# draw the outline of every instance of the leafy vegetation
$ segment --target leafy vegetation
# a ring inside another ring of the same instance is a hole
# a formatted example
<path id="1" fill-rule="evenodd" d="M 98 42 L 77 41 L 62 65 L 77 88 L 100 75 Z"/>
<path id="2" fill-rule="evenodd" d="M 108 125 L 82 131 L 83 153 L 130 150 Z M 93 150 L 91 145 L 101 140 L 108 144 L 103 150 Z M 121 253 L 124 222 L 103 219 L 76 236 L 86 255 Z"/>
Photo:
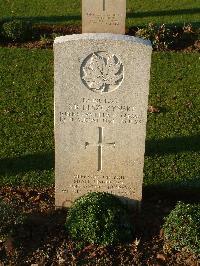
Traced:
<path id="1" fill-rule="evenodd" d="M 187 204 L 179 202 L 166 219 L 164 226 L 164 235 L 165 243 L 164 247 L 165 251 L 170 253 L 174 250 L 179 251 L 185 250 L 193 253 L 200 254 L 200 204 Z"/>
<path id="2" fill-rule="evenodd" d="M 70 209 L 68 214 L 66 223 L 66 227 L 70 235 L 73 239 L 81 241 L 84 243 L 107 245 L 115 244 L 132 240 L 133 234 L 133 226 L 134 222 L 130 218 L 128 210 L 125 204 L 120 201 L 117 197 L 107 193 L 97 193 L 93 192 L 83 196 L 76 200 Z"/>

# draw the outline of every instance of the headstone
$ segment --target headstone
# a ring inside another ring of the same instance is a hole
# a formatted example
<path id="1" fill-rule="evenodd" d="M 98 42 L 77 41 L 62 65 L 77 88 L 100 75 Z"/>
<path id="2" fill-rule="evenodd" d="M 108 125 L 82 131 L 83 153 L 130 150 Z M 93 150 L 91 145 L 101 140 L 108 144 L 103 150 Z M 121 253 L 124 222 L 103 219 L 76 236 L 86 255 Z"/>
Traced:
<path id="1" fill-rule="evenodd" d="M 85 33 L 109 33 L 124 34 L 125 32 L 126 7 L 126 0 L 82 0 L 82 32 Z"/>
<path id="2" fill-rule="evenodd" d="M 108 192 L 129 200 L 133 204 L 141 201 L 142 195 L 143 172 L 147 113 L 150 71 L 151 55 L 152 48 L 149 42 L 135 37 L 111 34 L 83 34 L 56 38 L 54 45 L 55 63 L 55 146 L 56 207 L 69 207 L 75 199 L 89 192 L 95 191 Z"/>

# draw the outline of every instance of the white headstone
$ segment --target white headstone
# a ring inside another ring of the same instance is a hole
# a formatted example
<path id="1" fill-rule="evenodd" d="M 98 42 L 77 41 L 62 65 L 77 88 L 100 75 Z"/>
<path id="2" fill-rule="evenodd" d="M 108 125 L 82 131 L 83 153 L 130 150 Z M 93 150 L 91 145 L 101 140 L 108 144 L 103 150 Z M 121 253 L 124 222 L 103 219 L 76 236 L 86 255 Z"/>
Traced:
<path id="1" fill-rule="evenodd" d="M 152 49 L 149 42 L 130 36 L 110 34 L 83 34 L 56 38 L 54 45 L 55 61 L 55 150 L 56 156 L 55 160 L 56 190 L 56 207 L 68 207 L 77 198 L 91 191 L 102 191 L 115 194 L 134 203 L 141 201 L 142 195 L 143 172 L 147 113 L 149 86 L 151 55 Z"/>
<path id="2" fill-rule="evenodd" d="M 109 33 L 124 34 L 125 32 L 126 7 L 126 0 L 82 0 L 82 32 L 85 33 Z"/>

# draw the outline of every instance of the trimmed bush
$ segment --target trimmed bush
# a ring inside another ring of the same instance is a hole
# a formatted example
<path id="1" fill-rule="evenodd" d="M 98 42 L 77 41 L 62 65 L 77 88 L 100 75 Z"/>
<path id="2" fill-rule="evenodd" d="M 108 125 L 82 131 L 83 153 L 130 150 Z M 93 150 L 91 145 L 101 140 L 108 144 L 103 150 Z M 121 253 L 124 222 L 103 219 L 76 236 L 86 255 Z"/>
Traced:
<path id="1" fill-rule="evenodd" d="M 166 253 L 170 253 L 174 250 L 178 251 L 182 251 L 182 250 L 194 253 L 195 254 L 200 254 L 200 204 L 187 204 L 180 202 L 176 205 L 175 210 L 172 210 L 168 217 L 165 219 L 165 223 L 163 228 L 164 230 L 164 250 Z"/>
<path id="2" fill-rule="evenodd" d="M 75 240 L 85 243 L 104 245 L 104 246 L 123 242 L 130 241 L 132 237 L 133 231 L 133 227 L 130 218 L 127 206 L 118 198 L 112 195 L 107 193 L 94 192 L 83 196 L 76 200 L 73 205 L 70 209 L 67 218 L 66 223 L 66 227 L 68 231 L 70 236 Z"/>
<path id="3" fill-rule="evenodd" d="M 0 201 L 0 241 L 5 241 L 8 236 L 13 236 L 13 235 L 16 231 L 18 228 L 18 227 L 24 223 L 25 217 L 24 215 L 19 213 L 11 206 Z"/>
<path id="4" fill-rule="evenodd" d="M 13 21 L 8 21 L 3 23 L 2 28 L 2 35 L 5 39 L 13 41 L 22 41 L 30 39 L 32 34 L 32 24 L 29 22 L 21 20 L 11 20 Z"/>

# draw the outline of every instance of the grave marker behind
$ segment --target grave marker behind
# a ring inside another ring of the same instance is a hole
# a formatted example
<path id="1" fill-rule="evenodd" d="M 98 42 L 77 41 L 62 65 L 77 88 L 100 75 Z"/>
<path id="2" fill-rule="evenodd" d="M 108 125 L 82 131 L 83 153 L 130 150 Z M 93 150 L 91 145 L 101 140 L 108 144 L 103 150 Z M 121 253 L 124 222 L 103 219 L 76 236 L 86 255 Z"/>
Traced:
<path id="1" fill-rule="evenodd" d="M 85 33 L 109 33 L 124 34 L 125 32 L 126 7 L 126 0 L 82 0 L 82 32 Z"/>

